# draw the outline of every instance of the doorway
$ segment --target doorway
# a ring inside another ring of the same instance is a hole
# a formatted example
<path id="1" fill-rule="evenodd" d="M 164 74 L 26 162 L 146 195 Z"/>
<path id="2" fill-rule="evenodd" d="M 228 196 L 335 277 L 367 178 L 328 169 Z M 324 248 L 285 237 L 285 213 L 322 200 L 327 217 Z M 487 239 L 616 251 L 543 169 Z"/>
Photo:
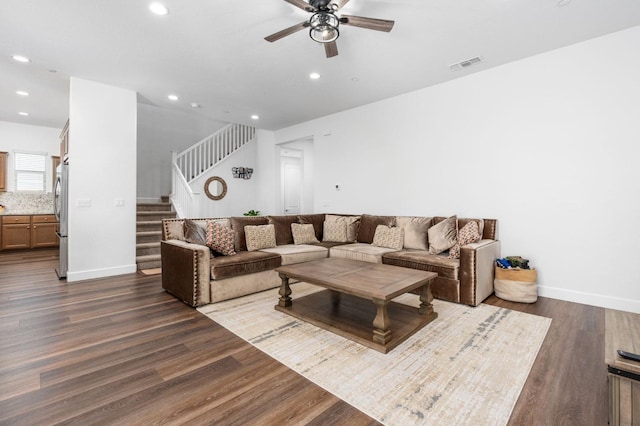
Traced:
<path id="1" fill-rule="evenodd" d="M 287 215 L 300 214 L 302 210 L 303 165 L 303 152 L 299 150 L 289 149 L 282 149 L 281 154 L 281 171 L 282 193 L 282 205 L 283 213 Z"/>

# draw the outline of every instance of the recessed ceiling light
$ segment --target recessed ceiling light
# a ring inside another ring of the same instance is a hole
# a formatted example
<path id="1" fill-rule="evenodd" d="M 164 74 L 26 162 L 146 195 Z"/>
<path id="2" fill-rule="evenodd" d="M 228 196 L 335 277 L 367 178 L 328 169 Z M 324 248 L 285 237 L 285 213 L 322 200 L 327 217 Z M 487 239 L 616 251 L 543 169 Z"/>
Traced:
<path id="1" fill-rule="evenodd" d="M 149 4 L 149 9 L 155 14 L 163 16 L 168 14 L 168 8 L 162 4 L 157 2 L 156 2 Z"/>
<path id="2" fill-rule="evenodd" d="M 314 72 L 309 75 L 310 80 L 311 79 L 318 79 L 320 78 L 320 74 L 316 72 Z"/>
<path id="3" fill-rule="evenodd" d="M 12 58 L 16 61 L 24 63 L 27 63 L 31 61 L 30 59 L 24 56 L 20 55 L 13 55 Z"/>
<path id="4" fill-rule="evenodd" d="M 192 108 L 200 108 L 200 104 L 194 102 L 190 104 Z"/>
<path id="5" fill-rule="evenodd" d="M 259 116 L 255 114 L 251 116 L 251 119 L 256 120 L 260 119 L 259 118 Z"/>
<path id="6" fill-rule="evenodd" d="M 168 99 L 172 101 L 176 101 L 180 98 L 177 95 L 171 94 L 169 96 L 168 94 Z"/>
<path id="7" fill-rule="evenodd" d="M 16 90 L 16 94 L 22 96 L 29 96 L 29 93 L 25 91 L 18 90 L 17 92 Z"/>
<path id="8" fill-rule="evenodd" d="M 22 116 L 29 116 L 29 113 L 25 112 L 19 112 L 18 114 Z"/>

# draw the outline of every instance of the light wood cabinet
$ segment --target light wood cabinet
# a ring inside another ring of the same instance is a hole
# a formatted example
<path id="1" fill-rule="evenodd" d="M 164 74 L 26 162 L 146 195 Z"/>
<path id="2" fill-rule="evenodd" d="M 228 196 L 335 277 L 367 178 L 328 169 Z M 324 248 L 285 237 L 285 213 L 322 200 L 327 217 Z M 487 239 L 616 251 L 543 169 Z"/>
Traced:
<path id="1" fill-rule="evenodd" d="M 56 232 L 59 227 L 54 215 L 21 215 L 19 216 L 4 216 L 2 219 L 2 241 L 1 250 L 55 247 L 59 245 L 59 241 Z"/>
<path id="2" fill-rule="evenodd" d="M 7 161 L 8 153 L 6 152 L 0 152 L 0 192 L 5 192 L 7 189 Z"/>
<path id="3" fill-rule="evenodd" d="M 31 242 L 31 216 L 4 216 L 2 222 L 2 250 L 13 249 L 23 249 L 30 248 Z"/>

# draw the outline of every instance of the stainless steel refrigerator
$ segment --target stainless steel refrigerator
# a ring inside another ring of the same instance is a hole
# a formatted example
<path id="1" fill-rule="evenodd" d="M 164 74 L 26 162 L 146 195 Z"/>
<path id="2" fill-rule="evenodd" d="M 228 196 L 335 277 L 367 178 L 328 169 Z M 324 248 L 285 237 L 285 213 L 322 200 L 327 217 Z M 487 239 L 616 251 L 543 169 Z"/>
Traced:
<path id="1" fill-rule="evenodd" d="M 54 189 L 54 212 L 59 224 L 59 229 L 57 235 L 60 241 L 59 267 L 56 271 L 59 279 L 65 279 L 67 275 L 68 265 L 68 243 L 67 239 L 68 225 L 68 178 L 69 170 L 68 159 L 57 167 L 57 177 Z"/>

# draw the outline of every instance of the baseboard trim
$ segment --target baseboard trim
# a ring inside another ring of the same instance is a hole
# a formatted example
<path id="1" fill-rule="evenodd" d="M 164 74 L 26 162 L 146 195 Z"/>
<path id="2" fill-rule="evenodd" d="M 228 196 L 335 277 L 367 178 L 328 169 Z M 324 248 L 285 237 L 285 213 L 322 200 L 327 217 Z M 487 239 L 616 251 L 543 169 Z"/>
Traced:
<path id="1" fill-rule="evenodd" d="M 544 297 L 601 307 L 635 313 L 640 313 L 640 300 L 631 300 L 599 294 L 589 293 L 538 285 L 538 295 Z"/>
<path id="2" fill-rule="evenodd" d="M 137 272 L 137 267 L 136 263 L 131 265 L 126 265 L 115 267 L 81 271 L 67 271 L 67 282 L 72 282 L 114 276 L 135 273 Z"/>

